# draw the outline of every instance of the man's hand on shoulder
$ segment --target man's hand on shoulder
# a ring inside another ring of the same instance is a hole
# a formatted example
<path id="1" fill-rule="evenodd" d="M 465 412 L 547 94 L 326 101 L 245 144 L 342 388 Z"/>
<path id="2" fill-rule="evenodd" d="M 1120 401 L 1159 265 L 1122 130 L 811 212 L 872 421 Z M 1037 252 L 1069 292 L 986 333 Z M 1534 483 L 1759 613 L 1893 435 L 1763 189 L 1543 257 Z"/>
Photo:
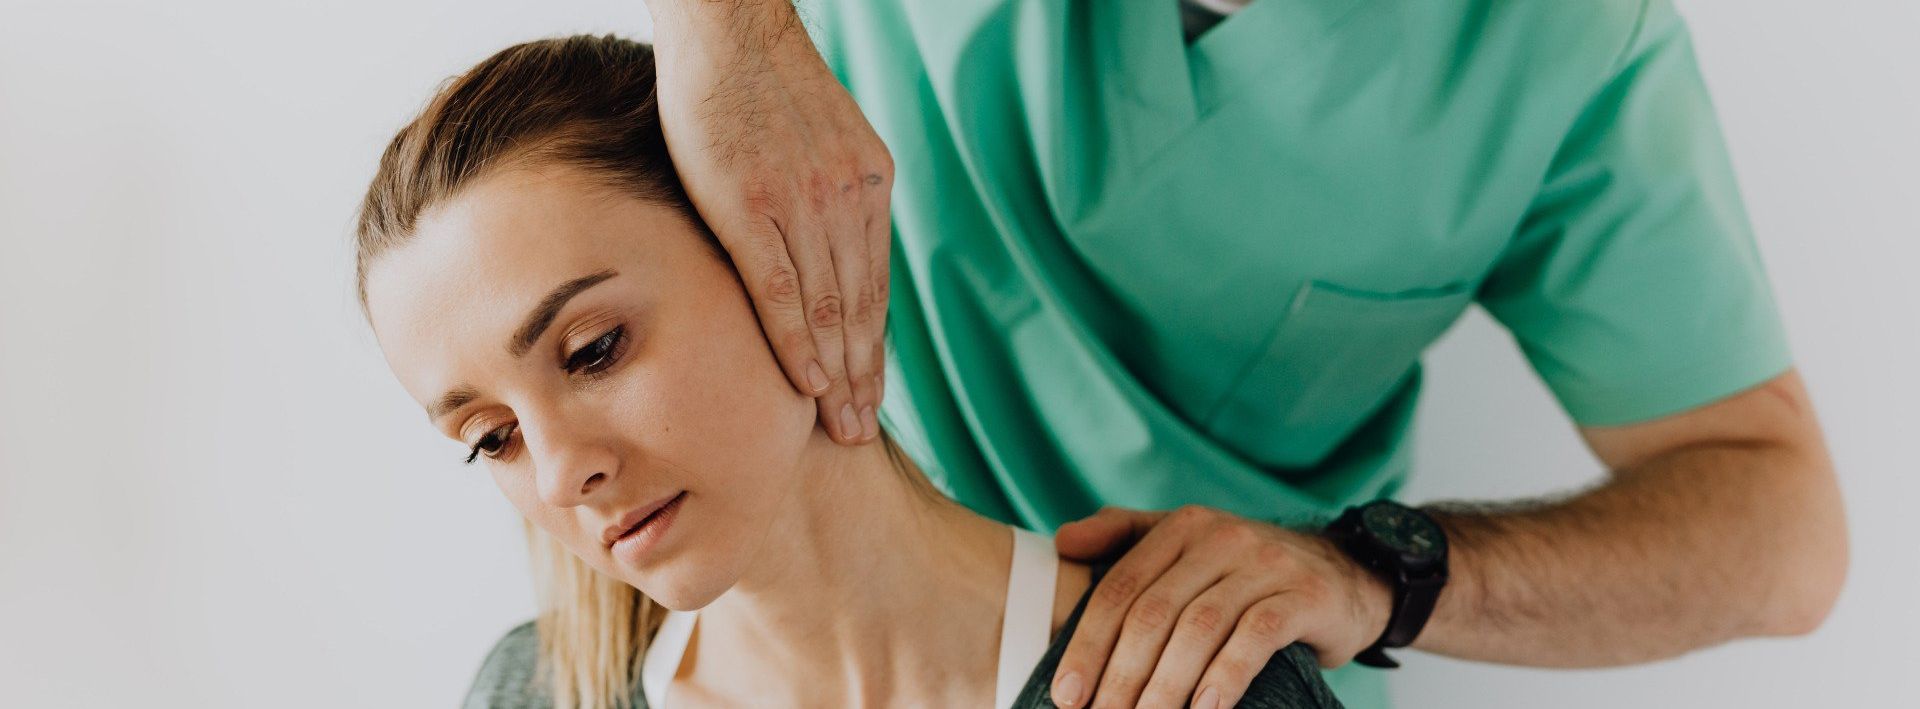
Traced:
<path id="1" fill-rule="evenodd" d="M 1127 548 L 1126 554 L 1105 574 L 1089 601 L 1053 680 L 1053 700 L 1062 707 L 1098 706 L 1192 707 L 1233 707 L 1275 653 L 1298 640 L 1313 648 L 1323 667 L 1341 666 L 1374 642 L 1384 630 L 1393 607 L 1387 584 L 1363 568 L 1323 537 L 1250 520 L 1209 508 L 1190 506 L 1168 513 L 1107 508 L 1095 516 L 1061 527 L 1055 535 L 1059 553 L 1073 559 L 1097 559 Z"/>

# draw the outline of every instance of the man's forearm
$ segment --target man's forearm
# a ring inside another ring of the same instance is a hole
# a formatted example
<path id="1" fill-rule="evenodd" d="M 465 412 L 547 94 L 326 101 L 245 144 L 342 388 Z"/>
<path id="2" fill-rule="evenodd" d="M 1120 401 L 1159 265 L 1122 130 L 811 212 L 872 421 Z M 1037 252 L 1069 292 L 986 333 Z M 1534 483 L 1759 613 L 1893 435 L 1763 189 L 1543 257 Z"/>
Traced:
<path id="1" fill-rule="evenodd" d="M 1416 648 L 1461 658 L 1523 665 L 1573 667 L 1626 664 L 1663 658 L 1744 636 L 1802 634 L 1817 626 L 1830 607 L 1845 572 L 1847 544 L 1839 499 L 1825 455 L 1806 455 L 1784 446 L 1725 444 L 1681 449 L 1615 474 L 1607 484 L 1568 499 L 1487 507 L 1443 502 L 1430 508 L 1449 533 L 1453 576 Z"/>
<path id="2" fill-rule="evenodd" d="M 801 28 L 792 0 L 645 0 L 654 22 L 656 46 L 664 49 L 686 42 L 723 45 L 733 47 L 769 46 L 781 40 L 788 31 Z"/>
<path id="3" fill-rule="evenodd" d="M 670 150 L 683 150 L 682 146 L 697 146 L 719 165 L 731 165 L 745 152 L 766 150 L 767 135 L 756 129 L 708 131 L 687 130 L 695 125 L 710 124 L 748 128 L 780 121 L 777 112 L 797 109 L 791 93 L 819 92 L 817 85 L 824 82 L 834 93 L 845 94 L 825 65 L 790 0 L 646 0 L 655 22 L 655 53 L 662 120 Z M 797 146 L 837 154 L 834 150 L 806 144 Z M 705 216 L 702 194 L 691 195 Z M 872 132 L 855 112 L 861 131 Z"/>

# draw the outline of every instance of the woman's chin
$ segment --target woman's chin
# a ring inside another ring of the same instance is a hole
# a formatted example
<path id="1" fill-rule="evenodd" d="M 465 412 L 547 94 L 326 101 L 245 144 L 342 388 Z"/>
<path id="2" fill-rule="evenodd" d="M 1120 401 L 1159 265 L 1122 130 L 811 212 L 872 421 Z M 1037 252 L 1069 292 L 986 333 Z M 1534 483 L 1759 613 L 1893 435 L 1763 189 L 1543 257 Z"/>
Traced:
<path id="1" fill-rule="evenodd" d="M 654 602 L 671 610 L 693 610 L 705 607 L 733 586 L 738 578 L 730 573 L 735 565 L 727 562 L 726 550 L 704 548 L 699 544 L 675 544 L 674 548 L 647 560 L 644 565 L 631 563 L 615 555 L 611 561 L 617 572 L 616 576 L 639 590 Z"/>
<path id="2" fill-rule="evenodd" d="M 704 608 L 724 593 L 731 584 L 716 584 L 693 578 L 675 579 L 669 574 L 649 574 L 641 583 L 628 582 L 657 604 L 673 611 L 689 611 Z"/>

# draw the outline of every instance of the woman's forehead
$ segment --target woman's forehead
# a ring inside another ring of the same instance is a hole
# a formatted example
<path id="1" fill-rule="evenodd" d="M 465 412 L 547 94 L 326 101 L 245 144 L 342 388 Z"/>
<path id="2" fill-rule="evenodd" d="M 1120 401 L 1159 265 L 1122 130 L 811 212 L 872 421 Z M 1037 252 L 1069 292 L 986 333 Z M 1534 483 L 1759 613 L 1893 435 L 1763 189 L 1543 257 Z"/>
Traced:
<path id="1" fill-rule="evenodd" d="M 437 337 L 456 333 L 458 326 L 504 317 L 548 282 L 605 259 L 607 249 L 596 243 L 595 230 L 578 228 L 575 222 L 586 215 L 578 211 L 528 211 L 473 191 L 422 215 L 412 238 L 385 253 L 367 271 L 368 308 L 379 334 L 426 331 Z"/>
<path id="2" fill-rule="evenodd" d="M 368 271 L 368 309 L 376 337 L 392 369 L 415 398 L 424 402 L 466 365 L 507 357 L 507 343 L 525 315 L 558 285 L 597 272 L 645 270 L 658 274 L 671 272 L 641 262 L 641 250 L 650 259 L 671 258 L 671 249 L 639 249 L 634 238 L 667 211 L 629 198 L 623 200 L 566 176 L 502 174 L 476 183 L 446 203 L 423 214 L 412 238 L 383 255 Z"/>

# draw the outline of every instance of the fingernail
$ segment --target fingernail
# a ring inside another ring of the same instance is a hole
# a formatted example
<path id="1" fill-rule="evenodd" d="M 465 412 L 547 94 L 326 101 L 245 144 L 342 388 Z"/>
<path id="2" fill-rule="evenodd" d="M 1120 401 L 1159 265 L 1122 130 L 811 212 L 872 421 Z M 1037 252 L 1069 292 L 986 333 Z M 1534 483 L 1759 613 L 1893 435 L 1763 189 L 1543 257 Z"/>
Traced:
<path id="1" fill-rule="evenodd" d="M 850 403 L 843 405 L 840 415 L 841 432 L 844 439 L 852 440 L 859 431 L 861 427 L 853 407 Z"/>
<path id="2" fill-rule="evenodd" d="M 807 373 L 808 384 L 812 387 L 813 393 L 820 393 L 826 390 L 830 384 L 830 380 L 818 361 L 811 361 L 808 366 Z"/>
<path id="3" fill-rule="evenodd" d="M 876 416 L 873 407 L 868 406 L 863 408 L 862 413 L 862 430 L 864 439 L 870 440 L 877 436 L 879 429 Z"/>
<path id="4" fill-rule="evenodd" d="M 1212 687 L 1208 687 L 1201 692 L 1194 702 L 1193 709 L 1217 709 L 1219 700 L 1217 690 Z"/>
<path id="5" fill-rule="evenodd" d="M 1056 683 L 1053 694 L 1056 704 L 1065 707 L 1076 707 L 1080 704 L 1083 687 L 1083 683 L 1077 672 L 1068 672 Z"/>

